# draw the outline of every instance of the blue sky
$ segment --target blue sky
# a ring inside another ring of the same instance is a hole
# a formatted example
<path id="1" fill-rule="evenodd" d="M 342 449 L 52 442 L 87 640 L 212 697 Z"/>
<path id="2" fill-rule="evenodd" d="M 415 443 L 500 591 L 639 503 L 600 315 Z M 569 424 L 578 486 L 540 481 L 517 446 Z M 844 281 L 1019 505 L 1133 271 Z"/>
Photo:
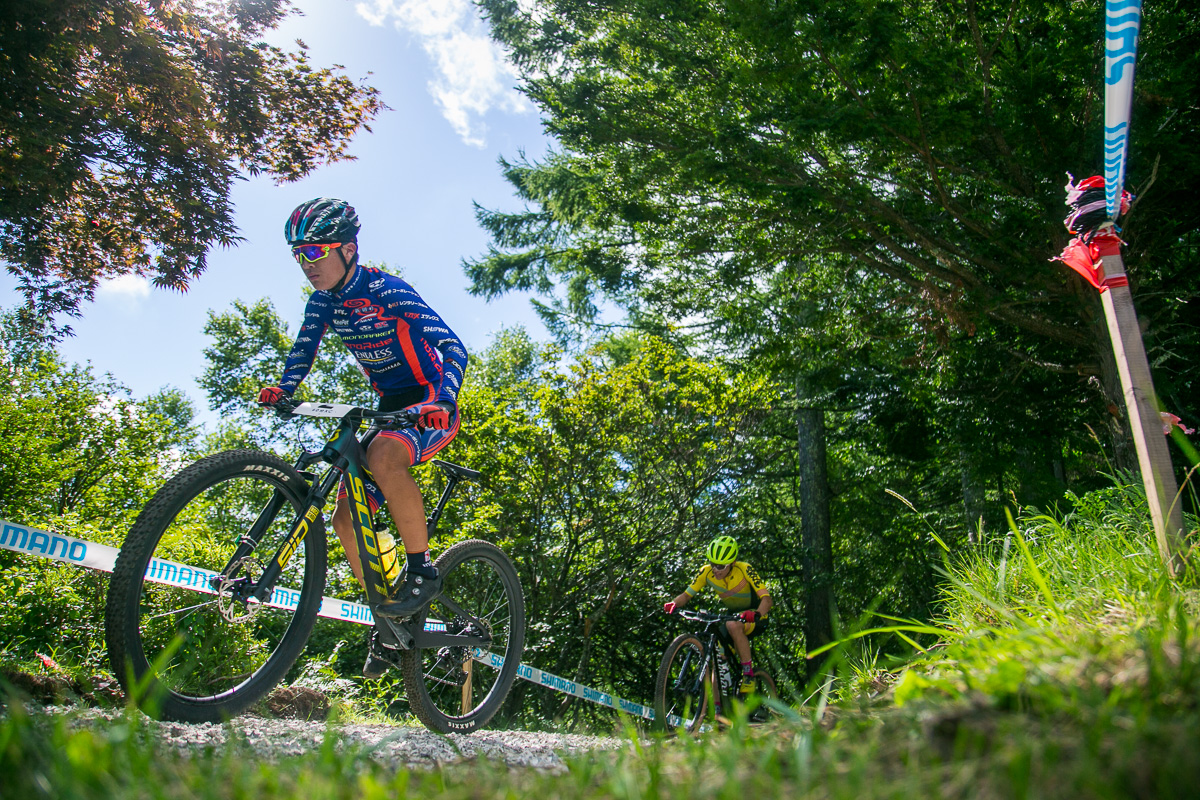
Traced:
<path id="1" fill-rule="evenodd" d="M 549 145 L 532 104 L 512 89 L 516 82 L 469 0 L 297 0 L 304 15 L 287 19 L 271 37 L 272 44 L 288 45 L 299 37 L 309 46 L 313 65 L 341 64 L 352 79 L 368 78 L 390 108 L 372 123 L 373 133 L 359 133 L 350 150 L 359 160 L 322 167 L 304 181 L 276 186 L 266 177 L 237 183 L 233 193 L 237 225 L 244 240 L 238 247 L 210 251 L 208 268 L 185 295 L 152 289 L 144 279 L 124 278 L 102 285 L 94 302 L 82 305 L 83 319 L 72 322 L 76 335 L 62 343 L 61 352 L 69 361 L 90 362 L 97 373 L 109 372 L 140 398 L 167 384 L 183 389 L 206 412 L 204 398 L 194 381 L 204 369 L 203 350 L 209 342 L 202 332 L 209 310 L 226 310 L 233 300 L 269 297 L 294 332 L 303 312 L 303 277 L 284 244 L 282 229 L 287 214 L 300 202 L 318 196 L 344 197 L 356 207 L 364 226 L 359 240 L 363 258 L 399 267 L 432 307 L 442 315 L 473 352 L 483 349 L 500 327 L 522 324 L 538 339 L 547 336 L 524 295 L 510 295 L 490 303 L 469 295 L 460 262 L 484 253 L 488 239 L 474 219 L 472 201 L 489 208 L 516 210 L 522 207 L 498 172 L 497 157 L 541 156 Z M 10 308 L 22 301 L 11 275 L 0 273 L 0 304 Z"/>

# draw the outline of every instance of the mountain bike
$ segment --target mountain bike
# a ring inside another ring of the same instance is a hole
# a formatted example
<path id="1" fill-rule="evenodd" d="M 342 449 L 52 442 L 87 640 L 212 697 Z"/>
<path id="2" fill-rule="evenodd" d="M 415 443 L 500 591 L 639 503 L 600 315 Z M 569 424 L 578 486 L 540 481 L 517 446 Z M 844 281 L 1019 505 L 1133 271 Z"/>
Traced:
<path id="1" fill-rule="evenodd" d="M 724 721 L 738 698 L 741 680 L 740 661 L 725 626 L 728 621 L 742 620 L 739 615 L 722 614 L 699 610 L 679 609 L 674 613 L 683 619 L 699 623 L 703 626 L 700 633 L 683 633 L 676 637 L 665 650 L 657 676 L 654 697 L 656 726 L 660 729 L 699 732 L 703 726 Z M 776 685 L 771 675 L 761 668 L 754 668 L 754 676 L 758 692 L 769 698 L 778 698 Z M 751 715 L 751 722 L 764 722 L 770 712 L 769 706 L 763 703 Z"/>
<path id="2" fill-rule="evenodd" d="M 108 590 L 105 625 L 110 662 L 127 694 L 154 716 L 192 722 L 227 720 L 248 709 L 283 679 L 305 646 L 320 610 L 337 617 L 338 601 L 324 597 L 328 550 L 322 509 L 341 479 L 346 481 L 369 610 L 387 601 L 404 576 L 389 582 L 365 487 L 373 480 L 366 464 L 365 449 L 382 429 L 416 426 L 416 411 L 381 412 L 349 405 L 308 402 L 278 410 L 283 417 L 303 416 L 337 421 L 337 428 L 319 451 L 304 450 L 293 464 L 259 450 L 229 450 L 200 459 L 169 480 L 142 510 L 120 549 Z M 434 562 L 444 580 L 443 593 L 409 619 L 391 619 L 372 613 L 384 643 L 395 648 L 410 708 L 427 727 L 440 732 L 470 732 L 487 724 L 508 694 L 520 665 L 525 635 L 524 600 L 517 572 L 507 554 L 488 541 L 466 540 L 447 548 Z M 442 513 L 459 483 L 480 479 L 480 472 L 434 459 L 448 481 L 426 523 L 432 541 Z M 307 469 L 321 462 L 329 465 L 320 476 Z"/>

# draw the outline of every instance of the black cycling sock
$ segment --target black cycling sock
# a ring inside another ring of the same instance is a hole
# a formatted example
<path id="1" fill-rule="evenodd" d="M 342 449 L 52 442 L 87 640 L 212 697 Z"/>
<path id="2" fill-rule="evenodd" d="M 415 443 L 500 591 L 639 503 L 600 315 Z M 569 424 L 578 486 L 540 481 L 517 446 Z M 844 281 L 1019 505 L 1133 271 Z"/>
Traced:
<path id="1" fill-rule="evenodd" d="M 407 566 L 409 573 L 425 577 L 432 578 L 437 577 L 438 573 L 430 558 L 428 550 L 418 553 L 407 553 Z"/>

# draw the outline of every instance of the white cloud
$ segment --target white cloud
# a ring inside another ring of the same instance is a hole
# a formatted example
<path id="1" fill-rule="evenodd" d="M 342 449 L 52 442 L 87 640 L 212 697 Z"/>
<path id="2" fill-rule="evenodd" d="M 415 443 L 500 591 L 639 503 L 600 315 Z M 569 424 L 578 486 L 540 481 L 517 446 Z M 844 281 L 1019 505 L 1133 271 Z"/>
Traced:
<path id="1" fill-rule="evenodd" d="M 484 147 L 486 130 L 482 117 L 493 109 L 515 113 L 529 112 L 531 106 L 512 87 L 516 80 L 516 74 L 501 48 L 491 39 L 471 0 L 369 0 L 357 4 L 356 11 L 372 25 L 379 26 L 391 21 L 397 29 L 417 37 L 434 64 L 437 76 L 428 86 L 430 93 L 455 131 L 466 144 Z"/>
<path id="2" fill-rule="evenodd" d="M 101 281 L 97 287 L 97 295 L 123 299 L 133 300 L 148 297 L 151 291 L 151 285 L 149 279 L 136 275 L 128 274 Z"/>

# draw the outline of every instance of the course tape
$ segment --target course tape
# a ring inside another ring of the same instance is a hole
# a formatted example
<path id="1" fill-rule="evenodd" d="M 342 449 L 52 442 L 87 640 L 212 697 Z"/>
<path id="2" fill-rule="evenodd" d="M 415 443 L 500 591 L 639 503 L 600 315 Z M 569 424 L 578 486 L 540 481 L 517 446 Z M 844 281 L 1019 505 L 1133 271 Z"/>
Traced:
<path id="1" fill-rule="evenodd" d="M 649 720 L 654 720 L 654 710 L 650 707 L 614 696 L 609 693 L 594 689 L 524 664 L 520 664 L 517 670 L 518 676 L 530 682 L 604 706 L 622 711 Z M 504 657 L 475 648 L 472 654 L 477 661 L 499 669 L 504 665 Z"/>
<path id="2" fill-rule="evenodd" d="M 0 520 L 0 548 L 112 573 L 119 550 L 110 546 Z M 517 670 L 518 676 L 530 682 L 598 704 L 649 720 L 654 720 L 653 708 L 627 700 L 521 663 Z M 185 588 L 207 594 L 215 594 L 208 580 L 217 573 L 172 561 L 152 558 L 145 576 L 153 582 Z M 366 625 L 375 624 L 370 609 L 362 604 L 324 596 L 318 616 Z M 299 601 L 300 591 L 277 587 L 266 605 L 294 611 Z M 504 663 L 504 657 L 476 648 L 473 653 L 475 660 L 499 669 Z"/>

